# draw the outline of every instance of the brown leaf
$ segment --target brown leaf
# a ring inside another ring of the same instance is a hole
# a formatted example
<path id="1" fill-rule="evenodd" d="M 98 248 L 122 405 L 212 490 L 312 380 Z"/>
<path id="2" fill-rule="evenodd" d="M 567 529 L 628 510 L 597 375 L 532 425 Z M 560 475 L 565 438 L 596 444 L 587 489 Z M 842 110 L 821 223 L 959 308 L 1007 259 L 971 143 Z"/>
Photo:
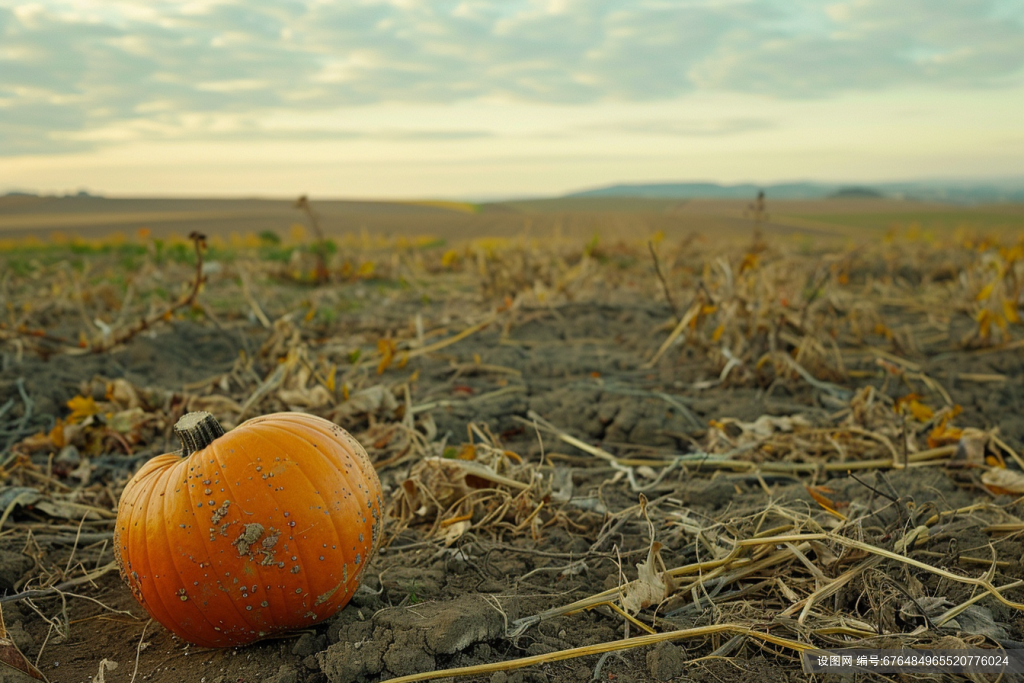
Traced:
<path id="1" fill-rule="evenodd" d="M 126 409 L 138 408 L 141 404 L 138 395 L 134 387 L 126 380 L 119 378 L 106 383 L 106 400 L 115 402 Z"/>
<path id="2" fill-rule="evenodd" d="M 823 509 L 837 517 L 846 518 L 836 510 L 840 506 L 824 493 L 833 493 L 833 490 L 820 486 L 807 486 L 806 489 L 808 493 Z"/>
<path id="3" fill-rule="evenodd" d="M 46 680 L 44 676 L 34 667 L 20 651 L 8 635 L 3 622 L 2 609 L 0 607 L 0 679 L 14 683 L 19 683 L 21 679 L 25 681 L 36 680 Z"/>

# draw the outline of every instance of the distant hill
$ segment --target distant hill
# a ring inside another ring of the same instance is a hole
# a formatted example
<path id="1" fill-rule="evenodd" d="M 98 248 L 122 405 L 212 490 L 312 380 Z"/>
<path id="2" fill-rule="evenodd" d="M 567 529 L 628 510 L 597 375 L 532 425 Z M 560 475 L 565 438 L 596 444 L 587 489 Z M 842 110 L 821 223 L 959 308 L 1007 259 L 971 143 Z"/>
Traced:
<path id="1" fill-rule="evenodd" d="M 1024 202 L 1024 180 L 986 183 L 966 183 L 931 181 L 874 184 L 870 186 L 858 186 L 805 182 L 760 185 L 750 184 L 725 185 L 705 182 L 691 183 L 619 184 L 571 193 L 565 196 L 571 198 L 622 197 L 657 199 L 750 199 L 763 190 L 769 200 L 802 200 L 836 198 L 885 198 L 965 204 L 1013 202 Z"/>
<path id="2" fill-rule="evenodd" d="M 660 183 L 658 184 L 620 184 L 572 193 L 565 196 L 577 198 L 618 197 L 630 197 L 656 199 L 748 199 L 756 195 L 758 191 L 764 190 L 770 198 L 781 199 L 815 199 L 822 198 L 838 190 L 839 186 L 829 186 L 810 183 L 796 183 L 761 186 L 752 184 L 724 185 L 713 183 Z"/>
<path id="3" fill-rule="evenodd" d="M 858 187 L 843 188 L 829 195 L 828 198 L 833 199 L 872 199 L 885 198 L 885 195 L 878 191 L 870 188 Z"/>

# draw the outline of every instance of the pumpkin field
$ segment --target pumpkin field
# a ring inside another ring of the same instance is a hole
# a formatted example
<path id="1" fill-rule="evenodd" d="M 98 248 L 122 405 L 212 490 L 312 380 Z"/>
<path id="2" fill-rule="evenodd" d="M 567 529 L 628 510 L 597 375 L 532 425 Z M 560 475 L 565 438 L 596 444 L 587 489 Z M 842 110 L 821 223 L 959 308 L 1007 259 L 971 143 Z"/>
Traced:
<path id="1" fill-rule="evenodd" d="M 738 203 L 671 202 L 337 205 L 302 199 L 273 209 L 126 205 L 117 221 L 82 199 L 64 214 L 50 206 L 26 220 L 10 199 L 0 216 L 0 681 L 82 683 L 331 683 L 457 679 L 493 683 L 805 680 L 800 655 L 821 648 L 1024 648 L 1024 216 L 1017 207 L 960 208 L 880 201 L 779 203 L 763 214 Z M 177 431 L 200 459 L 154 458 L 180 449 Z M 141 467 L 176 466 L 132 481 Z"/>

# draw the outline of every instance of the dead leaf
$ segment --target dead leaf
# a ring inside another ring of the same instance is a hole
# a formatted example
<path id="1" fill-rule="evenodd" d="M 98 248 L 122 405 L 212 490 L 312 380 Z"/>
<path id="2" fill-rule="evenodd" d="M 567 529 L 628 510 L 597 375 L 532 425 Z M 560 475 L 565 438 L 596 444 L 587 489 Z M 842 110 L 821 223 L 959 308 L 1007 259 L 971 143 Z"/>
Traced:
<path id="1" fill-rule="evenodd" d="M 105 672 L 115 670 L 118 666 L 117 662 L 105 658 L 100 661 L 99 668 L 97 675 L 93 679 L 93 683 L 106 683 Z"/>
<path id="2" fill-rule="evenodd" d="M 783 595 L 790 603 L 795 603 L 799 601 L 799 596 L 783 582 L 782 578 L 776 577 L 775 581 Z"/>
<path id="3" fill-rule="evenodd" d="M 988 490 L 997 495 L 1005 494 L 1010 495 L 1020 494 L 1024 493 L 1024 473 L 1014 470 L 996 467 L 988 470 L 982 474 L 981 480 Z"/>
<path id="4" fill-rule="evenodd" d="M 337 406 L 331 416 L 333 421 L 337 422 L 342 419 L 366 415 L 372 415 L 378 417 L 393 417 L 399 405 L 392 391 L 383 385 L 374 385 L 351 394 L 347 400 Z"/>
<path id="5" fill-rule="evenodd" d="M 242 406 L 231 398 L 221 395 L 211 395 L 207 396 L 193 396 L 188 398 L 187 407 L 187 411 L 207 411 L 213 414 L 219 418 L 233 412 L 237 415 L 242 412 Z"/>
<path id="6" fill-rule="evenodd" d="M 22 681 L 45 680 L 45 677 L 27 659 L 20 651 L 7 633 L 2 614 L 2 607 L 0 607 L 0 680 L 18 683 Z"/>
<path id="7" fill-rule="evenodd" d="M 953 619 L 945 623 L 943 627 L 956 629 L 965 634 L 982 635 L 998 642 L 1008 639 L 1009 635 L 1003 625 L 997 622 L 989 609 L 981 605 L 975 604 L 968 607 Z"/>
<path id="8" fill-rule="evenodd" d="M 26 437 L 15 445 L 14 449 L 21 453 L 29 454 L 44 451 L 52 451 L 55 447 L 51 436 L 40 431 L 39 433 Z"/>
<path id="9" fill-rule="evenodd" d="M 38 490 L 28 487 L 0 487 L 0 514 L 6 515 L 8 510 L 12 511 L 17 506 L 26 507 L 31 506 L 35 509 L 53 517 L 66 519 L 78 522 L 83 518 L 91 520 L 99 519 L 105 515 L 116 516 L 112 513 L 85 505 L 45 497 Z"/>
<path id="10" fill-rule="evenodd" d="M 442 540 L 445 546 L 450 546 L 468 531 L 472 526 L 472 521 L 468 520 L 464 520 L 452 524 L 448 526 L 442 538 Z"/>
<path id="11" fill-rule="evenodd" d="M 80 422 L 93 415 L 99 414 L 100 410 L 95 401 L 92 397 L 85 397 L 78 395 L 66 402 L 67 407 L 72 411 L 67 420 L 71 423 Z"/>
<path id="12" fill-rule="evenodd" d="M 637 564 L 638 579 L 625 587 L 621 599 L 622 607 L 629 613 L 636 614 L 642 609 L 653 604 L 659 604 L 667 598 L 674 583 L 670 577 L 666 576 L 666 569 L 659 550 L 664 546 L 659 542 L 652 542 L 647 558 L 644 562 Z"/>
<path id="13" fill-rule="evenodd" d="M 390 339 L 382 339 L 377 342 L 378 351 L 381 356 L 381 360 L 378 364 L 377 370 L 377 374 L 382 374 L 391 364 L 397 349 L 394 341 Z"/>
<path id="14" fill-rule="evenodd" d="M 985 447 L 988 440 L 988 435 L 983 431 L 973 428 L 966 428 L 962 430 L 961 436 L 958 442 L 958 447 L 953 459 L 958 465 L 983 466 L 984 462 Z"/>
<path id="15" fill-rule="evenodd" d="M 83 485 L 87 485 L 95 468 L 89 462 L 88 458 L 83 458 L 75 469 L 68 473 L 68 477 L 79 479 Z"/>
<path id="16" fill-rule="evenodd" d="M 963 430 L 959 428 L 953 427 L 944 422 L 933 429 L 928 436 L 927 443 L 929 448 L 935 448 L 956 443 L 963 437 Z"/>
<path id="17" fill-rule="evenodd" d="M 126 380 L 119 378 L 107 383 L 106 388 L 106 399 L 119 404 L 122 408 L 127 409 L 138 408 L 141 404 L 138 395 L 134 387 Z"/>
<path id="18" fill-rule="evenodd" d="M 67 438 L 65 432 L 65 425 L 63 420 L 58 418 L 56 421 L 55 425 L 48 434 L 48 437 L 55 448 L 62 449 L 67 443 Z"/>
<path id="19" fill-rule="evenodd" d="M 909 621 L 914 621 L 923 620 L 924 615 L 930 619 L 934 619 L 943 613 L 949 607 L 953 604 L 947 598 L 943 597 L 921 596 L 914 601 L 908 600 L 903 602 L 900 608 L 900 614 L 903 619 Z M 922 609 L 925 614 L 921 614 Z"/>
<path id="20" fill-rule="evenodd" d="M 807 486 L 806 489 L 809 495 L 826 511 L 835 516 L 845 519 L 843 515 L 836 510 L 840 504 L 838 504 L 824 494 L 833 492 L 832 490 L 822 486 Z"/>
<path id="21" fill-rule="evenodd" d="M 829 549 L 828 546 L 817 541 L 811 541 L 810 544 L 814 550 L 818 560 L 827 566 L 832 566 L 841 559 Z"/>
<path id="22" fill-rule="evenodd" d="M 922 423 L 927 422 L 932 419 L 934 412 L 930 407 L 916 400 L 911 400 L 907 406 L 908 410 L 915 419 Z"/>
<path id="23" fill-rule="evenodd" d="M 311 408 L 320 407 L 328 404 L 333 398 L 324 386 L 320 385 L 314 385 L 316 386 L 297 389 L 282 389 L 278 391 L 278 398 L 288 405 L 302 407 Z"/>
<path id="24" fill-rule="evenodd" d="M 93 520 L 101 519 L 100 510 L 85 505 L 50 499 L 40 499 L 33 504 L 34 508 L 52 517 L 78 521 L 82 519 Z"/>
<path id="25" fill-rule="evenodd" d="M 129 409 L 117 412 L 110 416 L 107 421 L 107 425 L 112 429 L 122 434 L 129 434 L 147 419 L 147 414 L 139 407 Z"/>
<path id="26" fill-rule="evenodd" d="M 741 445 L 751 442 L 760 442 L 778 433 L 791 433 L 810 426 L 809 422 L 803 417 L 798 415 L 790 416 L 777 416 L 763 415 L 752 422 L 744 422 L 731 417 L 709 422 L 714 429 L 729 435 L 736 434 L 737 445 Z M 738 428 L 739 433 L 735 434 Z"/>

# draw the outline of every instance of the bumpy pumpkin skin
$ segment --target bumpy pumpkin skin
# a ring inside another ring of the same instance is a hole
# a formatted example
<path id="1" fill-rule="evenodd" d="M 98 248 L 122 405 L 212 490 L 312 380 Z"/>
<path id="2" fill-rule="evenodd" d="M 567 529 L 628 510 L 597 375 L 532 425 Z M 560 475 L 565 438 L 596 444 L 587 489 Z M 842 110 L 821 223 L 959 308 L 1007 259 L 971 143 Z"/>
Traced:
<path id="1" fill-rule="evenodd" d="M 382 525 L 382 493 L 377 475 L 363 448 L 344 430 L 325 419 L 298 413 L 279 413 L 251 419 L 185 458 L 170 453 L 151 459 L 127 485 L 120 500 L 113 544 L 121 573 L 137 600 L 156 620 L 188 642 L 205 647 L 235 646 L 250 643 L 272 633 L 311 626 L 334 614 L 351 600 L 363 570 L 377 549 Z"/>

